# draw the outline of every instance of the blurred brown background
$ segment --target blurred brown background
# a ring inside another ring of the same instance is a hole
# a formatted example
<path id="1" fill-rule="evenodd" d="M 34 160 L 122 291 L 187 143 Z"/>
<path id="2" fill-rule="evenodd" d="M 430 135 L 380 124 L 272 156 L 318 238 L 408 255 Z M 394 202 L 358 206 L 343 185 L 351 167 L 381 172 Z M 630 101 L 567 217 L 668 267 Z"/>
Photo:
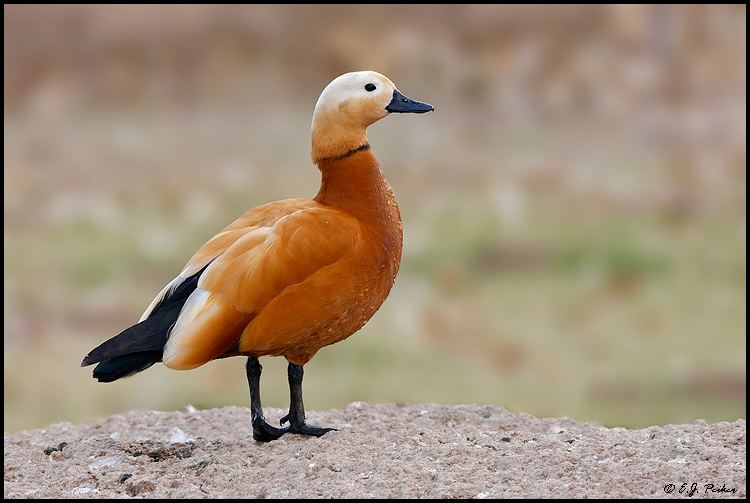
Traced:
<path id="1" fill-rule="evenodd" d="M 79 421 L 132 409 L 247 405 L 249 401 L 241 358 L 215 362 L 190 372 L 173 372 L 161 366 L 112 385 L 97 384 L 78 363 L 88 350 L 131 324 L 198 246 L 246 209 L 271 200 L 316 194 L 320 175 L 309 159 L 310 120 L 318 95 L 331 79 L 347 71 L 370 69 L 387 74 L 407 96 L 436 105 L 433 115 L 390 117 L 370 129 L 370 140 L 398 197 L 404 222 L 405 246 L 401 272 L 389 299 L 371 322 L 346 342 L 322 350 L 306 368 L 305 396 L 309 409 L 340 407 L 354 400 L 381 402 L 491 403 L 538 415 L 563 415 L 621 426 L 745 417 L 746 281 L 746 6 L 123 6 L 5 6 L 4 11 L 4 429 L 12 432 L 62 420 Z M 264 405 L 284 407 L 289 402 L 283 360 L 265 359 Z"/>

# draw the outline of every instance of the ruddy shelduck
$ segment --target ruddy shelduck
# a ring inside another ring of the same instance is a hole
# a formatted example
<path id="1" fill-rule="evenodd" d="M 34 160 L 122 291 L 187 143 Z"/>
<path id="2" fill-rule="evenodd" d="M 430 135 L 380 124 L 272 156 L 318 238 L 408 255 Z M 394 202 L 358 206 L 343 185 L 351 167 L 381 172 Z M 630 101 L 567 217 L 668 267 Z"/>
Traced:
<path id="1" fill-rule="evenodd" d="M 173 370 L 193 369 L 215 359 L 233 356 L 247 356 L 246 373 L 250 390 L 253 437 L 259 441 L 275 440 L 285 433 L 320 436 L 332 430 L 306 424 L 302 395 L 303 366 L 323 347 L 341 341 L 360 329 L 381 306 L 395 281 L 402 250 L 402 225 L 395 197 L 368 142 L 367 127 L 391 113 L 422 113 L 434 110 L 431 105 L 411 100 L 400 93 L 388 78 L 371 70 L 342 74 L 324 89 L 316 105 L 312 121 L 312 159 L 322 173 L 322 184 L 314 199 L 288 199 L 264 204 L 242 215 L 203 245 L 188 261 L 180 274 L 162 289 L 135 324 L 91 351 L 80 365 L 98 364 L 92 375 L 101 382 L 110 382 L 137 373 L 160 361 Z M 268 424 L 264 417 L 260 396 L 261 356 L 284 356 L 288 361 L 290 408 L 279 429 Z"/>

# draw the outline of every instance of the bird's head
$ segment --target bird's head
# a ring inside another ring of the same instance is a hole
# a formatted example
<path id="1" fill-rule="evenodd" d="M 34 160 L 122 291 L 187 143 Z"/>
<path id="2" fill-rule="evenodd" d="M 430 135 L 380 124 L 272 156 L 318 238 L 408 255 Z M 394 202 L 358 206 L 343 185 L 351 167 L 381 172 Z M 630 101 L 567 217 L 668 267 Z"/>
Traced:
<path id="1" fill-rule="evenodd" d="M 317 160 L 333 154 L 340 154 L 339 150 L 358 147 L 357 143 L 366 143 L 365 131 L 367 127 L 391 113 L 423 113 L 435 110 L 432 105 L 412 100 L 400 93 L 393 82 L 382 74 L 372 71 L 360 71 L 343 74 L 332 81 L 322 92 L 317 102 L 313 116 L 312 127 L 313 139 L 313 157 Z"/>

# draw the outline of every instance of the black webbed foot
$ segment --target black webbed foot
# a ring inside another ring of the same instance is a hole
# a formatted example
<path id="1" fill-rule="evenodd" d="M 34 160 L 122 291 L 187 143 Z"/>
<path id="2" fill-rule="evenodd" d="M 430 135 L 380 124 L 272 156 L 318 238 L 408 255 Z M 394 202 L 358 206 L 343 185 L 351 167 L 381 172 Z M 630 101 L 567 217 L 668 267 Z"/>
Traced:
<path id="1" fill-rule="evenodd" d="M 278 439 L 288 431 L 288 428 L 279 429 L 270 425 L 265 421 L 260 396 L 260 379 L 262 371 L 262 367 L 256 357 L 248 357 L 246 365 L 246 371 L 251 399 L 251 422 L 253 430 L 253 437 L 256 441 L 263 442 L 269 442 Z"/>
<path id="2" fill-rule="evenodd" d="M 302 382 L 304 373 L 303 366 L 295 364 L 290 361 L 288 367 L 288 378 L 290 389 L 290 406 L 289 413 L 280 419 L 280 425 L 283 426 L 287 422 L 291 424 L 286 428 L 288 432 L 302 435 L 320 437 L 326 433 L 332 431 L 338 431 L 334 428 L 325 428 L 306 424 L 304 406 L 302 398 Z"/>
<path id="3" fill-rule="evenodd" d="M 290 425 L 287 429 L 289 433 L 301 434 L 302 435 L 320 437 L 326 433 L 332 431 L 339 431 L 334 428 L 325 428 L 306 424 L 302 423 L 297 425 Z"/>
<path id="4" fill-rule="evenodd" d="M 290 433 L 319 437 L 330 431 L 339 431 L 334 428 L 325 428 L 307 424 L 303 422 L 303 423 L 295 425 L 290 424 L 285 430 Z M 282 426 L 290 421 L 290 413 L 280 419 L 280 424 Z"/>
<path id="5" fill-rule="evenodd" d="M 263 420 L 253 422 L 253 437 L 256 441 L 263 442 L 268 442 L 276 440 L 289 431 L 289 428 L 275 428 Z"/>

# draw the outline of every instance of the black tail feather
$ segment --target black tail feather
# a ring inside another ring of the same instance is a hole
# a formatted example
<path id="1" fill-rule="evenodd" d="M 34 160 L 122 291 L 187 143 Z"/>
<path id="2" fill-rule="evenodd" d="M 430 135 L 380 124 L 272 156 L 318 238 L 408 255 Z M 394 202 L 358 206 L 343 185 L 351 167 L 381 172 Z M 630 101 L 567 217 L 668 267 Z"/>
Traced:
<path id="1" fill-rule="evenodd" d="M 184 300 L 180 303 L 174 303 L 154 314 L 145 320 L 126 329 L 122 332 L 94 349 L 83 359 L 81 366 L 86 366 L 120 356 L 145 351 L 162 351 L 168 339 L 168 332 L 176 320 L 183 304 Z"/>
<path id="2" fill-rule="evenodd" d="M 163 349 L 168 339 L 170 331 L 187 299 L 197 286 L 200 275 L 205 271 L 207 266 L 185 280 L 158 304 L 147 319 L 126 329 L 89 352 L 81 363 L 81 367 L 99 363 L 92 375 L 101 382 L 109 382 L 144 370 L 162 359 Z"/>
<path id="3" fill-rule="evenodd" d="M 92 375 L 100 382 L 112 382 L 118 379 L 132 375 L 148 368 L 162 359 L 162 351 L 145 351 L 120 356 L 100 362 L 95 368 Z"/>

